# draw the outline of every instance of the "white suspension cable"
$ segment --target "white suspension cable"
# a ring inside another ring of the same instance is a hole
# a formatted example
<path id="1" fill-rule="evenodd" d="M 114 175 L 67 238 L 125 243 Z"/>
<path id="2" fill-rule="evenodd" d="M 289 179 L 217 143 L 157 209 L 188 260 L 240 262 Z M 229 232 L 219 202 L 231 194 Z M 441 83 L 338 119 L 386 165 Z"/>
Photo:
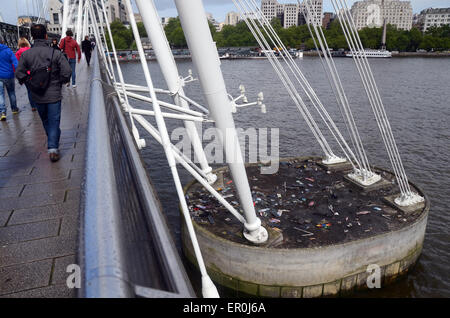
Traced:
<path id="1" fill-rule="evenodd" d="M 362 164 L 365 171 L 372 172 L 370 167 L 364 147 L 361 140 L 360 135 L 353 116 L 351 109 L 335 64 L 333 59 L 324 34 L 323 33 L 322 28 L 317 26 L 312 19 L 314 13 L 311 12 L 312 4 L 310 4 L 309 0 L 305 0 L 304 4 L 306 9 L 304 13 L 305 20 L 307 21 L 307 25 L 317 50 L 319 50 L 318 46 L 311 29 L 311 25 L 313 26 L 316 37 L 317 37 L 326 62 L 328 67 L 329 73 L 325 71 L 332 86 L 335 93 L 338 104 L 353 145 L 356 149 L 359 160 Z M 319 54 L 322 65 L 325 67 L 321 54 Z"/>
<path id="2" fill-rule="evenodd" d="M 201 274 L 202 274 L 203 292 L 203 297 L 219 297 L 217 290 L 207 272 L 192 222 L 177 169 L 174 153 L 170 147 L 170 143 L 167 129 L 165 123 L 153 85 L 140 37 L 130 0 L 125 0 L 125 6 L 129 15 L 130 23 L 138 50 L 142 67 L 147 85 L 149 89 L 149 94 L 153 101 L 153 108 L 155 112 L 155 116 L 162 143 L 172 174 L 186 224 L 192 243 Z"/>
<path id="3" fill-rule="evenodd" d="M 289 69 L 294 75 L 298 82 L 301 86 L 326 125 L 342 149 L 348 160 L 353 164 L 341 143 L 342 140 L 345 146 L 346 143 L 339 131 L 323 106 L 312 88 L 304 76 L 295 63 L 289 54 L 286 59 L 284 54 L 282 54 L 282 58 L 287 64 Z M 257 13 L 257 19 L 259 17 L 259 21 L 263 29 L 271 41 L 275 46 L 280 47 L 287 53 L 287 50 L 275 31 L 259 9 L 254 1 L 252 1 L 254 9 Z M 260 44 L 263 47 L 268 47 L 270 52 L 270 46 L 265 39 L 264 35 L 262 35 L 259 29 L 256 25 L 253 20 L 249 21 L 252 23 L 256 31 L 265 43 L 264 46 Z M 245 11 L 246 15 L 244 16 L 248 16 L 250 12 L 253 13 L 250 3 L 246 2 L 249 8 L 249 11 L 241 1 L 240 1 L 243 8 L 241 11 Z M 274 62 L 279 65 L 281 71 L 286 77 L 288 82 L 291 81 L 276 58 Z M 335 131 L 333 131 L 324 116 L 329 120 Z M 336 137 L 335 132 L 340 136 L 340 140 Z M 352 153 L 351 149 L 347 145 L 347 149 Z M 248 24 L 250 29 L 253 29 L 249 23 Z M 268 53 L 274 58 L 273 54 Z M 297 75 L 299 75 L 301 79 L 299 79 Z M 305 104 L 303 108 L 307 108 Z M 238 4 L 234 1 L 236 6 Z M 276 38 L 275 41 L 272 36 Z"/>
<path id="4" fill-rule="evenodd" d="M 384 142 L 395 174 L 399 184 L 402 194 L 408 193 L 408 184 L 405 182 L 399 169 L 398 161 L 396 160 L 389 137 L 387 134 L 379 109 L 379 101 L 374 90 L 373 84 L 370 77 L 369 72 L 371 72 L 364 49 L 358 40 L 359 36 L 354 25 L 350 25 L 351 14 L 350 16 L 343 7 L 339 5 L 337 1 L 333 0 L 332 2 L 340 22 L 355 61 L 371 105 L 374 113 Z"/>
<path id="5" fill-rule="evenodd" d="M 307 95 L 316 110 L 330 131 L 347 158 L 347 160 L 351 161 L 347 152 L 347 150 L 359 166 L 359 163 L 352 150 L 348 146 L 345 140 L 342 136 L 339 130 L 318 97 L 315 92 L 298 66 L 295 62 L 290 54 L 287 54 L 288 64 L 292 66 L 295 70 L 295 72 L 289 67 L 291 71 Z M 284 44 L 279 37 L 277 33 L 273 28 L 271 24 L 262 12 L 255 1 L 256 0 L 249 0 L 253 5 L 253 9 L 257 12 L 260 22 L 263 26 L 266 25 L 269 30 L 268 34 L 270 39 L 277 47 L 281 47 L 285 53 L 287 50 Z M 333 128 L 332 130 L 327 121 L 328 120 Z M 275 42 L 271 37 L 271 35 L 277 40 Z M 299 75 L 302 81 L 300 81 L 297 75 Z M 302 83 L 307 87 L 306 91 Z M 283 59 L 286 61 L 284 55 L 282 55 Z M 335 133 L 338 135 L 339 139 L 336 137 Z M 323 116 L 325 116 L 327 120 L 325 120 Z M 342 147 L 341 141 L 344 145 Z M 246 1 L 248 4 L 248 0 L 244 0 Z M 262 20 L 265 23 L 261 23 Z"/>
<path id="6" fill-rule="evenodd" d="M 359 49 L 355 48 L 355 43 L 353 38 L 354 34 L 349 29 L 348 22 L 338 6 L 336 10 L 335 2 L 332 2 L 334 7 L 337 12 L 338 17 L 345 36 L 350 48 L 356 66 L 361 78 L 368 97 L 369 98 L 369 102 L 374 112 L 376 118 L 377 124 L 380 130 L 383 141 L 387 146 L 388 154 L 390 160 L 392 165 L 397 179 L 399 178 L 399 174 L 396 163 L 394 160 L 390 146 L 388 143 L 385 131 L 382 126 L 380 121 L 379 114 L 376 109 L 376 103 L 375 98 L 368 82 L 368 78 L 365 66 L 362 61 L 363 57 L 363 53 L 359 54 Z M 402 194 L 404 190 L 404 185 L 402 181 L 399 184 Z"/>
<path id="7" fill-rule="evenodd" d="M 262 40 L 255 30 L 259 30 L 259 29 L 254 22 L 247 19 L 248 13 L 239 3 L 233 0 L 234 4 L 235 4 L 248 27 L 262 49 L 263 48 L 267 53 L 268 59 L 275 71 L 302 115 L 311 131 L 321 147 L 327 157 L 331 157 L 332 153 L 331 149 L 323 136 L 320 131 L 311 121 L 311 116 L 307 116 L 308 109 L 305 110 L 306 106 L 301 98 L 296 91 L 290 79 L 284 71 L 281 66 L 277 59 L 274 55 L 270 47 L 266 41 L 263 45 Z"/>
<path id="8" fill-rule="evenodd" d="M 393 150 L 396 159 L 399 166 L 400 173 L 405 183 L 407 190 L 407 195 L 412 195 L 409 183 L 403 165 L 393 133 L 390 124 L 389 120 L 386 113 L 385 108 L 372 71 L 369 64 L 363 47 L 362 42 L 357 31 L 355 37 L 358 43 L 362 49 L 369 73 L 369 77 L 371 81 L 377 98 L 379 103 L 379 109 L 383 119 L 386 131 L 391 142 L 391 146 Z M 349 15 L 349 20 L 352 26 L 352 30 L 356 30 L 356 26 L 354 22 L 353 18 L 346 10 L 345 14 Z M 339 0 L 341 4 L 343 3 L 347 11 L 348 9 L 346 1 Z"/>

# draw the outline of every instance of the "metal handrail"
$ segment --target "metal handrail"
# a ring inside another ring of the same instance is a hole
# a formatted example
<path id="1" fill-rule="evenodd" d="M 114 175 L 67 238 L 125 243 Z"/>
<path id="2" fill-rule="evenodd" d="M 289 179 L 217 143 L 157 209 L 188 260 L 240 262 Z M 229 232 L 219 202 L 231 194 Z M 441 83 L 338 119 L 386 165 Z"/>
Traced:
<path id="1" fill-rule="evenodd" d="M 93 75 L 91 86 L 86 157 L 85 181 L 82 194 L 82 224 L 80 252 L 84 282 L 80 297 L 131 297 L 151 295 L 155 297 L 194 297 L 193 291 L 173 242 L 154 189 L 148 178 L 125 120 L 121 112 L 117 96 L 113 96 L 105 100 L 105 83 L 110 86 L 109 78 L 101 73 L 100 66 L 101 62 L 96 51 L 93 55 Z M 132 272 L 139 266 L 150 266 L 146 264 L 130 264 L 130 260 L 126 258 L 129 246 L 125 246 L 125 222 L 123 214 L 128 212 L 128 207 L 121 204 L 118 184 L 121 173 L 115 173 L 113 149 L 110 138 L 110 125 L 115 125 L 123 141 L 127 159 L 127 167 L 131 172 L 131 177 L 139 202 L 140 213 L 151 236 L 149 240 L 153 254 L 158 258 L 155 263 L 160 267 L 154 270 L 165 277 L 157 279 L 164 281 L 164 288 L 148 286 L 132 279 Z M 113 123 L 107 121 L 109 112 L 115 112 L 117 120 Z"/>

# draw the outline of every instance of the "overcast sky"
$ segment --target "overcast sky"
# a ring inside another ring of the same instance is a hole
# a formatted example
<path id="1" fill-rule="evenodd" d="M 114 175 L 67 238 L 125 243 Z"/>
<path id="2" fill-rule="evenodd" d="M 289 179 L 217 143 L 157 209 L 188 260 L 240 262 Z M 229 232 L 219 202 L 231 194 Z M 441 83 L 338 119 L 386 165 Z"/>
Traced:
<path id="1" fill-rule="evenodd" d="M 17 10 L 19 15 L 25 15 L 32 14 L 37 15 L 37 4 L 45 0 L 0 0 L 0 12 L 6 23 L 16 24 Z M 220 22 L 224 21 L 226 13 L 230 11 L 237 11 L 234 6 L 232 0 L 203 0 L 206 10 L 213 14 L 214 18 Z M 416 13 L 426 8 L 433 7 L 450 7 L 450 0 L 411 0 L 414 13 Z M 177 16 L 177 14 L 173 0 L 154 0 L 160 14 L 160 16 L 165 17 Z M 324 11 L 333 11 L 330 0 L 324 0 Z M 280 3 L 295 3 L 297 0 L 279 0 Z M 355 2 L 355 0 L 346 0 L 349 6 Z M 259 3 L 261 0 L 255 0 Z"/>

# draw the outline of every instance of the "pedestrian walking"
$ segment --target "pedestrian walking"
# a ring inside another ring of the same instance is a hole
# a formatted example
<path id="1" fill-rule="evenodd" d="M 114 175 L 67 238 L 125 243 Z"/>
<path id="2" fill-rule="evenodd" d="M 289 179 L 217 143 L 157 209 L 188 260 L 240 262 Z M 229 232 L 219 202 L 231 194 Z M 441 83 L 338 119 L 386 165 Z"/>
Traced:
<path id="1" fill-rule="evenodd" d="M 80 47 L 76 41 L 72 38 L 73 34 L 72 30 L 67 30 L 66 37 L 61 40 L 59 47 L 66 55 L 69 61 L 70 66 L 72 70 L 71 79 L 72 77 L 72 87 L 76 89 L 76 67 L 77 59 L 79 64 L 81 60 L 81 52 Z M 69 88 L 70 83 L 66 84 Z"/>
<path id="2" fill-rule="evenodd" d="M 10 48 L 3 43 L 5 43 L 3 38 L 0 34 L 0 120 L 5 122 L 6 118 L 7 111 L 6 107 L 5 88 L 9 96 L 10 106 L 13 114 L 17 114 L 19 111 L 16 100 L 15 89 L 14 70 L 18 67 L 18 62 L 16 57 Z"/>
<path id="3" fill-rule="evenodd" d="M 50 47 L 55 49 L 59 51 L 62 50 L 59 47 L 58 43 L 58 39 L 54 38 L 52 40 L 52 44 L 51 42 Z"/>
<path id="4" fill-rule="evenodd" d="M 81 45 L 82 51 L 85 55 L 88 67 L 90 66 L 91 54 L 92 50 L 92 46 L 91 41 L 90 41 L 88 36 L 86 36 L 84 41 L 82 41 L 82 47 Z"/>
<path id="5" fill-rule="evenodd" d="M 48 138 L 47 142 L 49 157 L 52 162 L 58 161 L 60 157 L 59 150 L 59 143 L 61 132 L 60 128 L 62 91 L 62 84 L 69 82 L 71 74 L 71 69 L 67 60 L 60 51 L 49 47 L 47 43 L 48 36 L 45 26 L 41 24 L 31 26 L 31 34 L 34 40 L 34 46 L 27 51 L 23 52 L 16 72 L 16 77 L 21 85 L 25 83 L 30 89 L 32 97 L 36 104 L 39 115 L 41 119 Z"/>
<path id="6" fill-rule="evenodd" d="M 22 37 L 19 41 L 18 43 L 19 49 L 16 53 L 15 55 L 18 61 L 20 61 L 20 60 L 22 53 L 26 51 L 31 48 L 31 46 L 29 42 L 26 38 Z M 27 86 L 27 92 L 29 101 L 32 111 L 36 111 L 36 106 L 32 98 L 30 89 Z"/>

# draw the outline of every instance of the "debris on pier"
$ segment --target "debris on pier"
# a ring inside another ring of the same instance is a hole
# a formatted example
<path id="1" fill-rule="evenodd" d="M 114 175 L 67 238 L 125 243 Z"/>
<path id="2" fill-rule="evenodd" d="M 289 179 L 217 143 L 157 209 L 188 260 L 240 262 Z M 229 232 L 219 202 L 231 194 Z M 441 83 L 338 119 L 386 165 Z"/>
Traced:
<path id="1" fill-rule="evenodd" d="M 314 247 L 346 242 L 376 235 L 401 228 L 413 222 L 421 213 L 407 215 L 387 204 L 382 198 L 399 193 L 394 176 L 382 170 L 374 170 L 389 182 L 388 186 L 368 192 L 361 191 L 343 178 L 350 171 L 329 171 L 318 164 L 319 160 L 307 159 L 294 159 L 289 161 L 280 162 L 279 170 L 276 174 L 266 175 L 260 174 L 260 165 L 248 165 L 247 170 L 256 212 L 264 226 L 282 234 L 283 238 L 276 248 L 297 248 Z M 192 218 L 196 223 L 218 236 L 238 243 L 249 244 L 242 236 L 243 226 L 208 192 L 195 182 L 188 190 L 186 196 Z M 238 196 L 226 167 L 223 171 L 223 186 L 216 188 L 225 199 L 241 213 Z"/>

